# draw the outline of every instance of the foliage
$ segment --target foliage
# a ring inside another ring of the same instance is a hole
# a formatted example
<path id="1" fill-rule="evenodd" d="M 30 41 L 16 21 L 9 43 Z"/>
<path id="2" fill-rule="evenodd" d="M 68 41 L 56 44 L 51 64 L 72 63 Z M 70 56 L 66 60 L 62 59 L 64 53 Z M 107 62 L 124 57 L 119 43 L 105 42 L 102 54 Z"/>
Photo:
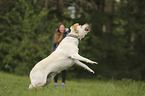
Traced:
<path id="1" fill-rule="evenodd" d="M 22 75 L 28 75 L 32 67 L 39 61 L 47 56 L 51 53 L 51 46 L 55 30 L 60 22 L 69 27 L 73 24 L 77 22 L 81 24 L 88 23 L 90 26 L 91 32 L 80 42 L 79 46 L 80 50 L 80 54 L 86 57 L 98 62 L 100 65 L 92 65 L 86 64 L 94 70 L 96 74 L 94 75 L 77 66 L 70 68 L 68 72 L 69 72 L 68 77 L 83 77 L 87 78 L 92 76 L 100 78 L 116 78 L 114 79 L 131 78 L 137 80 L 145 80 L 144 74 L 145 72 L 145 49 L 144 51 L 145 43 L 145 34 L 144 29 L 145 23 L 144 15 L 145 17 L 144 7 L 145 1 L 139 0 L 133 0 L 135 1 L 127 0 L 90 0 L 40 0 L 1 0 L 0 3 L 0 66 L 0 70 L 11 73 Z M 71 11 L 67 8 L 71 6 L 75 7 L 75 19 L 70 18 Z M 81 76 L 79 75 L 81 71 Z"/>
<path id="2" fill-rule="evenodd" d="M 18 1 L 11 10 L 8 10 L 8 12 L 4 12 L 1 16 L 0 18 L 2 22 L 1 21 L 0 30 L 1 28 L 0 38 L 2 42 L 0 43 L 0 47 L 1 53 L 0 51 L 1 67 L 0 65 L 1 70 L 8 71 L 6 72 L 11 72 L 19 74 L 28 74 L 29 70 L 34 66 L 34 64 L 43 58 L 50 54 L 51 50 L 51 46 L 53 38 L 53 35 L 58 24 L 58 20 L 57 19 L 51 20 L 46 21 L 48 22 L 44 22 L 46 19 L 46 15 L 50 13 L 48 12 L 52 10 L 50 9 L 51 10 L 41 9 L 40 10 L 39 6 L 32 6 L 29 1 L 26 2 L 22 0 Z M 33 9 L 36 8 L 35 10 Z"/>

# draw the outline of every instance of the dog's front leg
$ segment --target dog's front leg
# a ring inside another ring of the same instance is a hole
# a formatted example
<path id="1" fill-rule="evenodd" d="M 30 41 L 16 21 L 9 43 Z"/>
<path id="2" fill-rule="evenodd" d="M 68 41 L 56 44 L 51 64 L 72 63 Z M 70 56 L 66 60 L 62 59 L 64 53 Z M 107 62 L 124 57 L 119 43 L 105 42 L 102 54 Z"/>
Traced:
<path id="1" fill-rule="evenodd" d="M 97 64 L 98 64 L 98 63 L 90 60 L 81 56 L 79 54 L 75 54 L 70 57 L 73 59 L 84 61 L 88 63 Z"/>
<path id="2" fill-rule="evenodd" d="M 93 73 L 96 73 L 86 65 L 79 61 L 80 60 L 75 60 L 75 63 L 80 66 L 84 68 Z"/>

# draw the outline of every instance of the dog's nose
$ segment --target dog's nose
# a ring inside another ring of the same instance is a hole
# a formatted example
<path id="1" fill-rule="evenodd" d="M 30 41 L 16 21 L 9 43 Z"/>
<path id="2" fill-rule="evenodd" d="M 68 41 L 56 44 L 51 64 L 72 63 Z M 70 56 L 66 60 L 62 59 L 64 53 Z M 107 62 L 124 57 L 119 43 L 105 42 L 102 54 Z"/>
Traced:
<path id="1" fill-rule="evenodd" d="M 86 26 L 85 31 L 89 31 L 89 28 L 87 27 Z"/>

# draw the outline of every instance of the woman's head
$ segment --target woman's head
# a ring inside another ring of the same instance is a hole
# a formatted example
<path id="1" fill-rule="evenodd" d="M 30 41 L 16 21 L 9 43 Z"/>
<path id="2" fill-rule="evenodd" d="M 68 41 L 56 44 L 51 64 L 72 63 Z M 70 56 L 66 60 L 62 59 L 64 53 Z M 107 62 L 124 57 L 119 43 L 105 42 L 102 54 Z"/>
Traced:
<path id="1" fill-rule="evenodd" d="M 63 33 L 65 32 L 65 26 L 62 24 L 61 23 L 58 27 L 58 32 Z"/>

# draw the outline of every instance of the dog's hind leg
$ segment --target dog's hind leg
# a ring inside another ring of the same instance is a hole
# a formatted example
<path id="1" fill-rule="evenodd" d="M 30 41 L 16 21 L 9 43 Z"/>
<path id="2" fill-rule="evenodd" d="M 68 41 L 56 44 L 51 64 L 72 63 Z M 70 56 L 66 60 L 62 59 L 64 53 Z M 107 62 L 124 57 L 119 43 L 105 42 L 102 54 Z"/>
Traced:
<path id="1" fill-rule="evenodd" d="M 80 60 L 75 60 L 75 63 L 80 66 L 84 68 L 93 73 L 96 73 L 86 65 L 79 61 Z"/>
<path id="2" fill-rule="evenodd" d="M 97 64 L 98 64 L 98 63 L 90 60 L 81 56 L 79 54 L 75 54 L 70 57 L 73 59 L 84 61 L 88 63 Z"/>
<path id="3" fill-rule="evenodd" d="M 57 73 L 51 73 L 51 74 L 47 76 L 47 84 L 50 84 Z"/>
<path id="4" fill-rule="evenodd" d="M 29 88 L 34 88 L 32 87 L 36 88 L 43 87 L 46 83 L 47 79 L 47 75 L 43 74 L 36 73 L 38 74 L 33 74 L 30 76 L 31 84 L 30 83 Z"/>

